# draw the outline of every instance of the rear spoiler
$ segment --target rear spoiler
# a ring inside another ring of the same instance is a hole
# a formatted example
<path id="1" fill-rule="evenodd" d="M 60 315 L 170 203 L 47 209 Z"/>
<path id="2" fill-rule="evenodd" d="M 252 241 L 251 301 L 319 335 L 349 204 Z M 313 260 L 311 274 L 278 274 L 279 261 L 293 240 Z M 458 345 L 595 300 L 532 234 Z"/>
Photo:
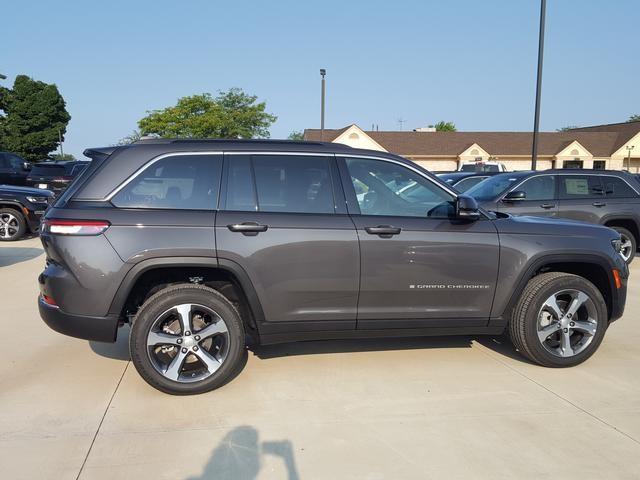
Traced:
<path id="1" fill-rule="evenodd" d="M 109 146 L 111 147 L 93 148 L 85 149 L 83 153 L 86 157 L 90 158 L 93 160 L 97 160 L 101 161 L 105 159 L 113 153 L 118 147 L 116 146 Z"/>

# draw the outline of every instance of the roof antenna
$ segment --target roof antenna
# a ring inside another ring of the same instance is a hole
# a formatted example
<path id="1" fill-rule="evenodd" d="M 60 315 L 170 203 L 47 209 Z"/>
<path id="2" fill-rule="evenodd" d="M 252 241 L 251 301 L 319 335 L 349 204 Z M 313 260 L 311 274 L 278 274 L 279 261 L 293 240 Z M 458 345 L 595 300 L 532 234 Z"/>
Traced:
<path id="1" fill-rule="evenodd" d="M 399 117 L 398 122 L 400 126 L 400 131 L 403 131 L 403 124 L 407 121 L 401 118 L 400 119 Z"/>

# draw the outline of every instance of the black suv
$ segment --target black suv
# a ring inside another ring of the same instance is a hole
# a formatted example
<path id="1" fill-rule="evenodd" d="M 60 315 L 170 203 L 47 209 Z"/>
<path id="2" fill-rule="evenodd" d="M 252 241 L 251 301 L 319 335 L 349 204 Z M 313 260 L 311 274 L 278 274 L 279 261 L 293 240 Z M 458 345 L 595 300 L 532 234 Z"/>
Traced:
<path id="1" fill-rule="evenodd" d="M 129 146 L 86 150 L 93 161 L 45 214 L 41 236 L 48 260 L 40 278 L 39 310 L 44 322 L 59 332 L 86 339 L 114 342 L 120 324 L 131 323 L 130 352 L 136 369 L 151 386 L 173 394 L 199 393 L 220 387 L 239 367 L 245 345 L 316 339 L 464 334 L 500 334 L 507 329 L 520 352 L 541 365 L 556 367 L 576 365 L 595 353 L 610 322 L 623 315 L 628 269 L 620 254 L 620 235 L 608 228 L 586 223 L 490 214 L 415 164 L 395 155 L 321 142 L 145 140 Z"/>
<path id="2" fill-rule="evenodd" d="M 43 190 L 16 186 L 0 185 L 0 241 L 14 241 L 19 239 L 27 233 L 38 233 L 41 218 L 45 212 L 53 198 L 53 192 L 47 190 Z"/>
<path id="3" fill-rule="evenodd" d="M 32 165 L 16 154 L 9 152 L 0 152 L 0 185 L 4 184 L 11 185 L 26 185 L 26 178 Z"/>
<path id="4" fill-rule="evenodd" d="M 47 161 L 34 164 L 26 179 L 26 184 L 37 188 L 53 190 L 57 195 L 64 190 L 78 174 L 82 172 L 90 162 L 84 161 Z"/>
<path id="5" fill-rule="evenodd" d="M 486 180 L 465 192 L 476 199 L 481 206 L 489 210 L 519 215 L 532 215 L 545 217 L 574 219 L 607 226 L 619 232 L 622 238 L 622 255 L 629 264 L 634 258 L 640 236 L 640 184 L 634 176 L 626 172 L 601 170 L 575 170 L 559 169 L 553 170 L 503 173 Z"/>

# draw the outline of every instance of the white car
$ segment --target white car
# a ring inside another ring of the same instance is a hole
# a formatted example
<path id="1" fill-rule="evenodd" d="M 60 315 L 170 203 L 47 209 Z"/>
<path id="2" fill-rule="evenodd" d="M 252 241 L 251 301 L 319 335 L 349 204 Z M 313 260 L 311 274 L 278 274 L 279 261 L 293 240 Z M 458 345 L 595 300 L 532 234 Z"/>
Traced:
<path id="1" fill-rule="evenodd" d="M 458 171 L 463 172 L 507 172 L 507 168 L 503 163 L 490 161 L 477 163 L 473 161 L 463 163 L 459 168 Z"/>

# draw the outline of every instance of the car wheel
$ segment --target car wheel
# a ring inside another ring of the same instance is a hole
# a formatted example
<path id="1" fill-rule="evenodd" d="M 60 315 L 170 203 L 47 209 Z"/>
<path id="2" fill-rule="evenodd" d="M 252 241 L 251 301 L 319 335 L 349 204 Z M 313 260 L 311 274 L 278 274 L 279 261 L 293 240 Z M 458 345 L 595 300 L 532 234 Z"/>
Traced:
<path id="1" fill-rule="evenodd" d="M 222 386 L 235 371 L 241 361 L 244 350 L 244 329 L 239 313 L 225 297 L 213 289 L 201 285 L 184 284 L 165 288 L 145 301 L 134 319 L 130 336 L 130 354 L 137 371 L 150 385 L 164 392 L 179 395 L 200 394 Z"/>
<path id="2" fill-rule="evenodd" d="M 607 308 L 601 293 L 591 282 L 579 276 L 563 273 L 552 272 L 539 275 L 530 280 L 522 294 L 509 323 L 509 331 L 512 342 L 521 353 L 534 362 L 547 367 L 565 367 L 577 365 L 589 358 L 597 349 L 601 343 L 608 325 Z"/>
<path id="3" fill-rule="evenodd" d="M 635 256 L 637 248 L 637 242 L 635 236 L 628 230 L 622 227 L 615 226 L 611 228 L 619 233 L 621 237 L 622 247 L 621 251 L 621 255 L 627 264 L 630 264 Z"/>
<path id="4" fill-rule="evenodd" d="M 22 237 L 26 232 L 27 226 L 23 215 L 16 210 L 8 208 L 0 209 L 0 241 L 15 241 Z"/>

